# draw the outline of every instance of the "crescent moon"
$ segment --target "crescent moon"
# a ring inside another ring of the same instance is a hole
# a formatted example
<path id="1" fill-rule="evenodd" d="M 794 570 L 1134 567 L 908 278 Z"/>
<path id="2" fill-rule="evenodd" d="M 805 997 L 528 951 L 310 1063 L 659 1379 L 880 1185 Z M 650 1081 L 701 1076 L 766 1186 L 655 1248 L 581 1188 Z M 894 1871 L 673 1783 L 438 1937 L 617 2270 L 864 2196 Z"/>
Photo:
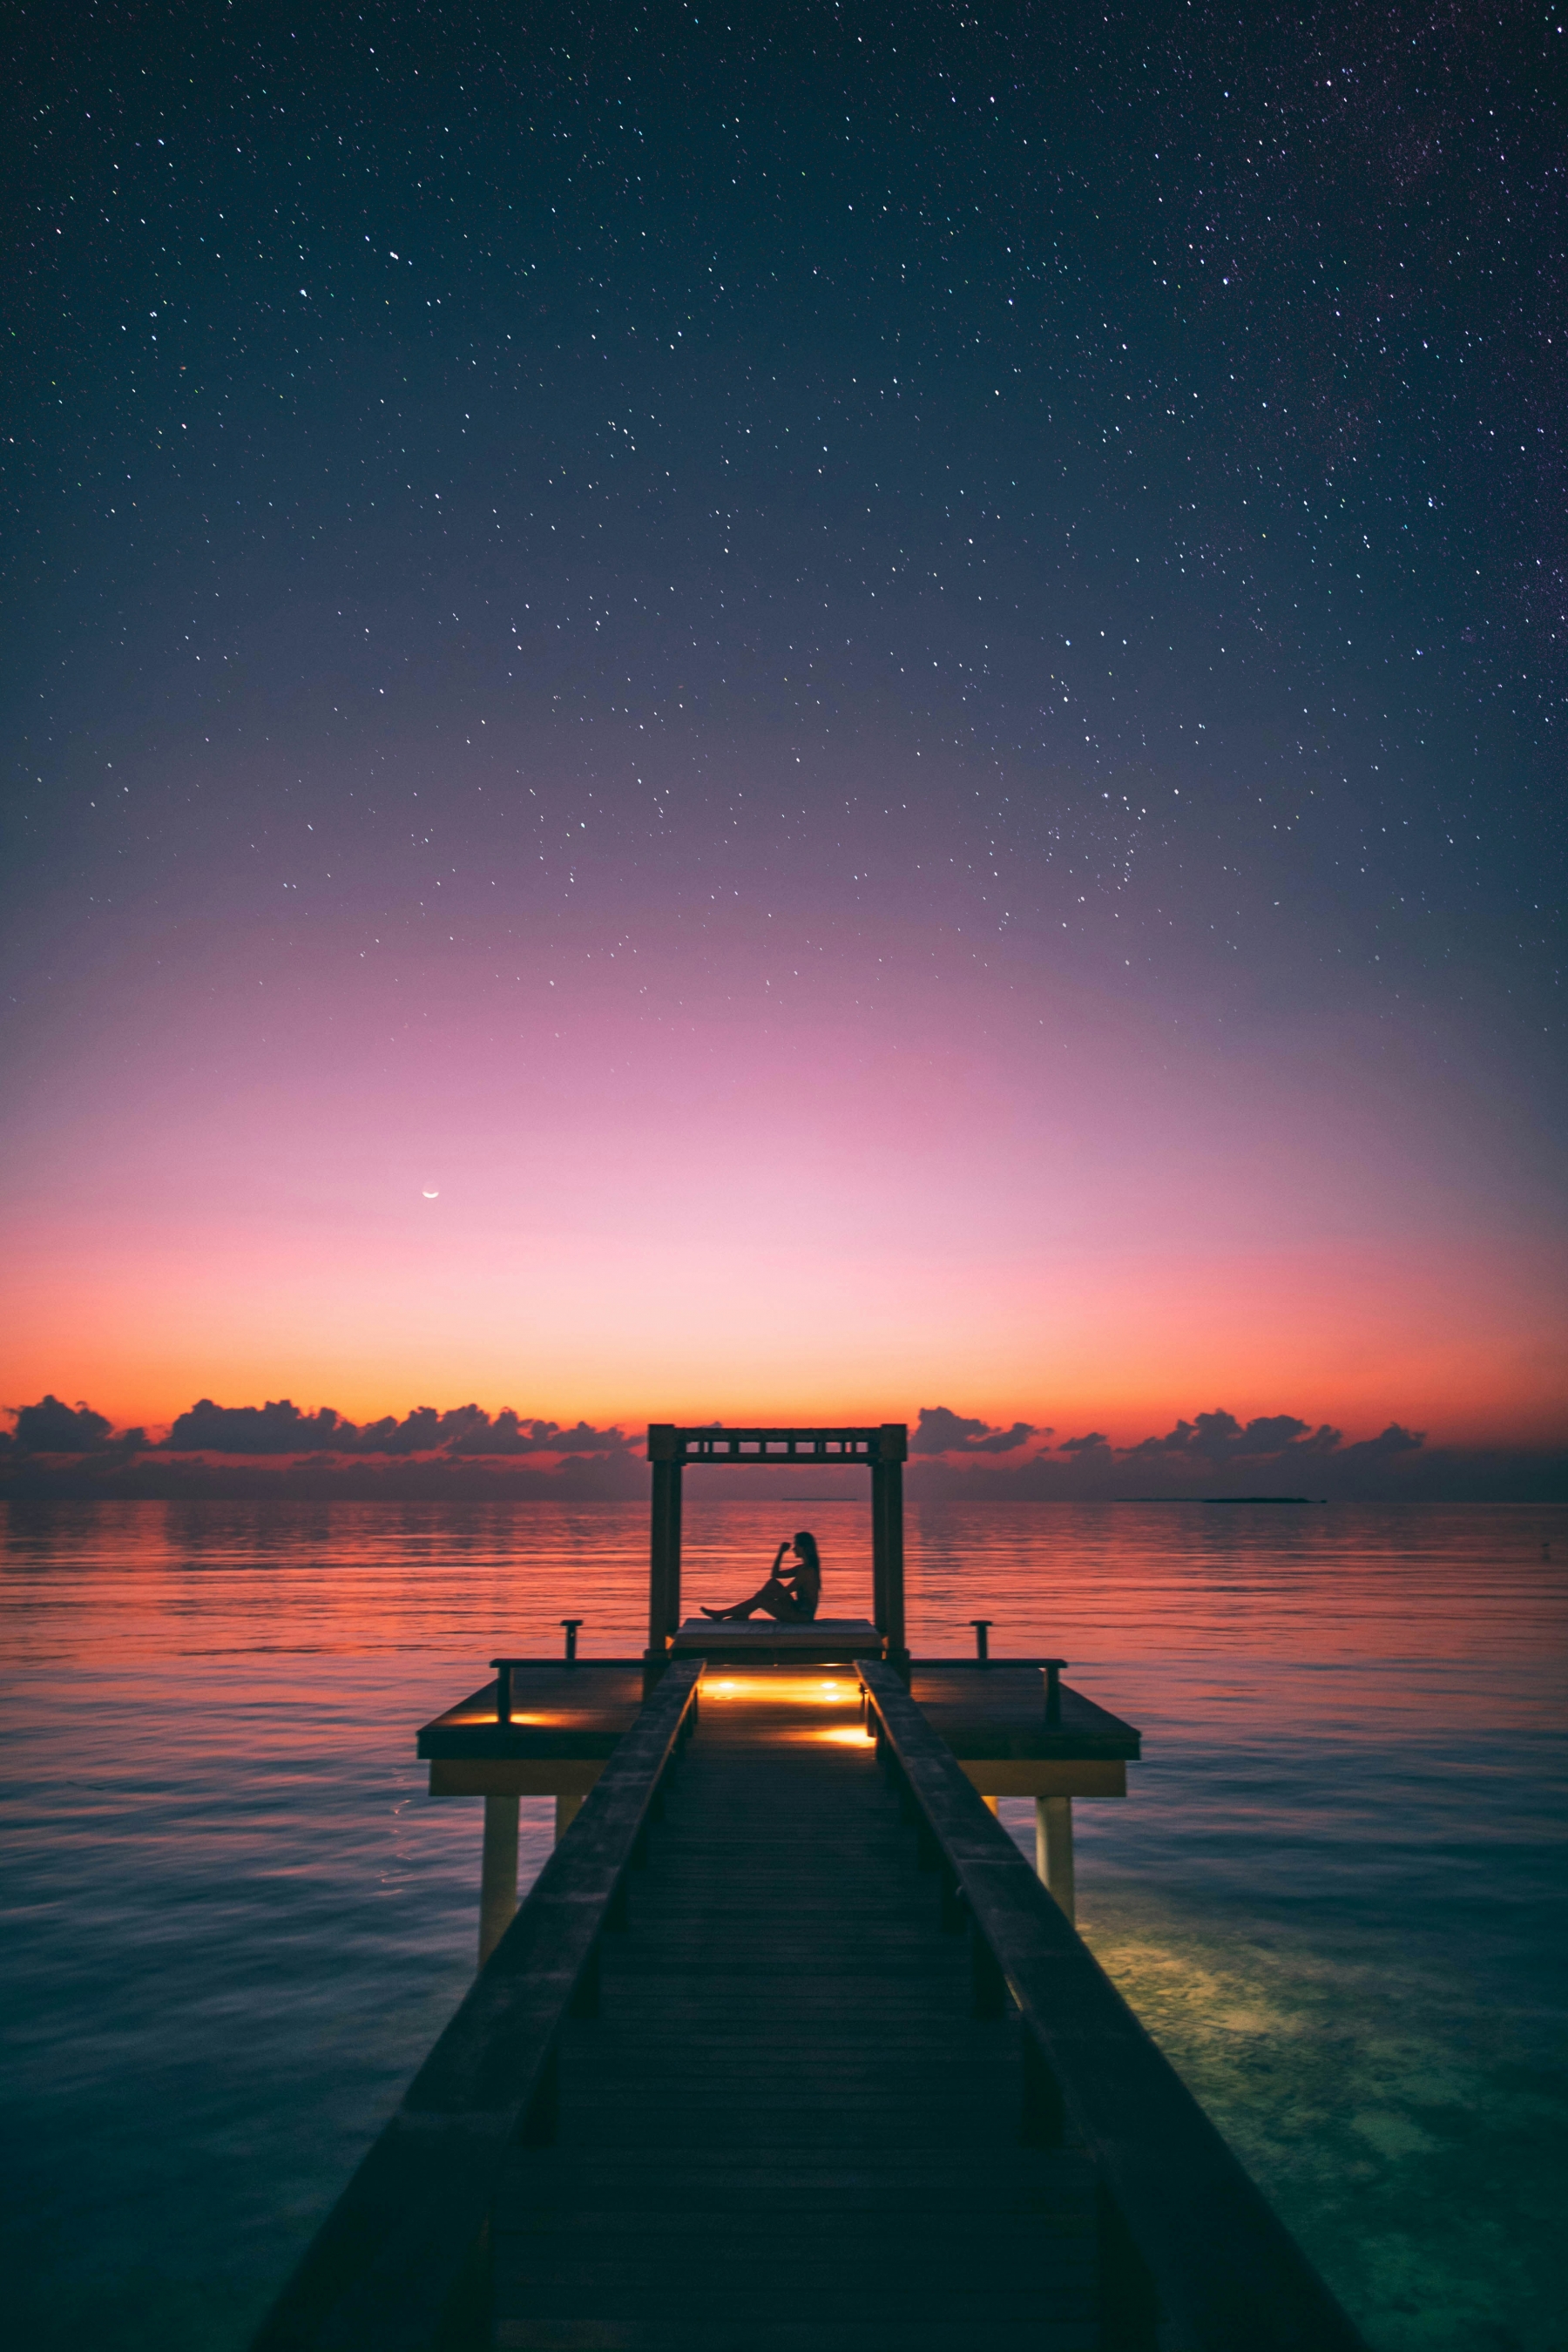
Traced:
<path id="1" fill-rule="evenodd" d="M 423 1197 L 428 1200 L 433 1200 L 438 1198 L 438 1191 L 433 1190 L 424 1190 Z"/>

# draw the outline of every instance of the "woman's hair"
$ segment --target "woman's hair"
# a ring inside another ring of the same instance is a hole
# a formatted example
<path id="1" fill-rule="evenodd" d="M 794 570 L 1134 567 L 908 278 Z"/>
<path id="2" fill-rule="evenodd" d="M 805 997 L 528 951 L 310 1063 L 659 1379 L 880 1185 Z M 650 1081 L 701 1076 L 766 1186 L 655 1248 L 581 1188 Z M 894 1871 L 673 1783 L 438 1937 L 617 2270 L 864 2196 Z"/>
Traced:
<path id="1" fill-rule="evenodd" d="M 793 1538 L 794 1549 L 809 1566 L 820 1576 L 821 1572 L 821 1562 L 816 1538 L 810 1531 L 798 1531 Z"/>

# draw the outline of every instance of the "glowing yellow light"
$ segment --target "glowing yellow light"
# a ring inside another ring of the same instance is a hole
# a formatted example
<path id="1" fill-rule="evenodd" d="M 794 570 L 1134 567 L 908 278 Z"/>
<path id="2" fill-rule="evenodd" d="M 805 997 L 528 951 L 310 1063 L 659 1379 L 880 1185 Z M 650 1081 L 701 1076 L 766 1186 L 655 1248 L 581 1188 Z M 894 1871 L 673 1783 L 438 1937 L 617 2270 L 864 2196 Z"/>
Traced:
<path id="1" fill-rule="evenodd" d="M 828 1706 L 853 1706 L 858 1701 L 854 1684 L 819 1680 L 810 1675 L 776 1671 L 726 1675 L 721 1679 L 706 1679 L 702 1685 L 703 1693 L 715 1699 L 722 1698 L 734 1703 L 782 1708 L 802 1707 L 816 1710 Z"/>
<path id="2" fill-rule="evenodd" d="M 836 1744 L 864 1746 L 870 1735 L 858 1724 L 830 1727 L 813 1735 L 819 1740 Z"/>

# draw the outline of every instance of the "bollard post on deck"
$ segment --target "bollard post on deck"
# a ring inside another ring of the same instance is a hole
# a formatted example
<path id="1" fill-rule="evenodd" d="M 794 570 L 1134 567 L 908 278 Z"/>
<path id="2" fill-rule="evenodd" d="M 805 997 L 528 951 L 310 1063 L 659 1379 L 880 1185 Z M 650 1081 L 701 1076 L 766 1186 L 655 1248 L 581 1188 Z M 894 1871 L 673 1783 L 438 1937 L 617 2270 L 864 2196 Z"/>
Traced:
<path id="1" fill-rule="evenodd" d="M 1041 1796 L 1037 1798 L 1037 1872 L 1070 1924 L 1076 1924 L 1072 1809 L 1072 1799 L 1068 1796 Z"/>
<path id="2" fill-rule="evenodd" d="M 479 1965 L 482 1968 L 502 1937 L 517 1911 L 520 1802 L 517 1795 L 487 1794 L 485 1800 L 481 1872 Z"/>

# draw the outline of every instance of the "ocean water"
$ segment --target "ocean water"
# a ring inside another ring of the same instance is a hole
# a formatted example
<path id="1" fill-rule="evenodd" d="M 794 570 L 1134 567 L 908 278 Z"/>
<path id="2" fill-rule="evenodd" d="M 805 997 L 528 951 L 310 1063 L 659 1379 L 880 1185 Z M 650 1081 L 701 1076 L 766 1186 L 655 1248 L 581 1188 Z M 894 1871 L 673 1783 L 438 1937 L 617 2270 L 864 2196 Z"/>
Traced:
<path id="1" fill-rule="evenodd" d="M 468 1983 L 474 1964 L 480 1806 L 430 1799 L 412 1751 L 415 1727 L 480 1682 L 497 1649 L 555 1649 L 561 1616 L 582 1614 L 585 1654 L 641 1646 L 647 1518 L 636 1507 L 141 1504 L 13 1506 L 0 1520 L 5 1673 L 0 2011 L 12 2181 L 0 2212 L 0 2278 L 13 2339 L 37 2352 L 235 2352 Z M 1129 1799 L 1077 1805 L 1080 1927 L 1370 2336 L 1391 2352 L 1558 2352 L 1568 2340 L 1563 1671 L 1568 1509 L 926 1505 L 909 1511 L 910 1636 L 917 1651 L 969 1651 L 971 1616 L 993 1617 L 993 1654 L 1048 1648 L 1072 1660 L 1068 1679 L 1144 1729 Z M 803 1517 L 823 1541 L 829 1613 L 858 1613 L 869 1588 L 864 1507 L 773 1496 L 704 1505 L 693 1479 L 686 1540 L 689 1597 L 732 1598 Z M 549 1850 L 550 1801 L 524 1801 L 525 1868 Z M 1033 1846 L 1030 1806 L 1003 1811 Z"/>

